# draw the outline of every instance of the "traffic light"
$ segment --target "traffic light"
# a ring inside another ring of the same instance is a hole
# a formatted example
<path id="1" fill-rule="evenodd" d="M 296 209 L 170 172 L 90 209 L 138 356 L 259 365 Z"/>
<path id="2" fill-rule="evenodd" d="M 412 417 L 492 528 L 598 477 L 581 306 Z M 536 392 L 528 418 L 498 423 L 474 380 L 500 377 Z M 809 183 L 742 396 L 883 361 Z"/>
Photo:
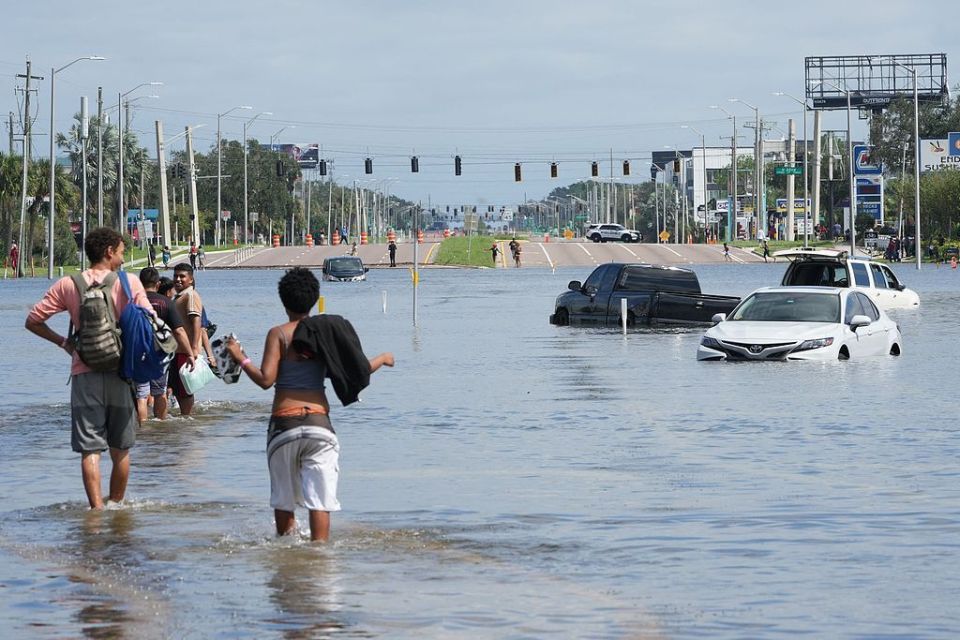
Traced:
<path id="1" fill-rule="evenodd" d="M 550 174 L 551 178 L 556 178 L 558 175 L 558 167 L 556 162 L 552 162 L 550 168 Z"/>
<path id="2" fill-rule="evenodd" d="M 178 163 L 177 168 L 178 174 L 178 178 L 183 179 L 187 177 L 187 170 L 186 166 L 182 163 Z"/>
<path id="3" fill-rule="evenodd" d="M 419 163 L 418 158 L 417 156 L 413 156 L 412 158 L 411 156 L 411 172 L 414 173 L 418 173 L 419 171 Z"/>
<path id="4" fill-rule="evenodd" d="M 673 162 L 673 171 L 676 175 L 680 173 L 680 160 L 676 158 Z"/>
<path id="5" fill-rule="evenodd" d="M 286 175 L 284 163 L 281 159 L 276 162 L 276 174 L 278 178 L 282 178 Z"/>
<path id="6" fill-rule="evenodd" d="M 462 170 L 462 163 L 461 158 L 458 154 L 454 159 L 455 169 L 455 175 L 460 177 Z"/>
<path id="7" fill-rule="evenodd" d="M 327 164 L 325 159 L 321 159 L 318 164 L 319 176 L 327 176 Z"/>
<path id="8" fill-rule="evenodd" d="M 516 163 L 514 168 L 514 172 L 515 182 L 521 182 L 522 180 L 521 169 L 521 165 L 520 163 Z"/>
<path id="9" fill-rule="evenodd" d="M 373 174 L 373 164 L 372 159 L 368 157 L 364 162 L 364 166 L 365 174 Z"/>
<path id="10" fill-rule="evenodd" d="M 598 162 L 595 161 L 591 163 L 591 176 L 594 177 L 598 177 L 599 175 L 599 167 Z"/>
<path id="11" fill-rule="evenodd" d="M 623 163 L 623 175 L 625 176 L 629 176 L 630 174 L 630 165 L 629 160 L 624 160 Z"/>

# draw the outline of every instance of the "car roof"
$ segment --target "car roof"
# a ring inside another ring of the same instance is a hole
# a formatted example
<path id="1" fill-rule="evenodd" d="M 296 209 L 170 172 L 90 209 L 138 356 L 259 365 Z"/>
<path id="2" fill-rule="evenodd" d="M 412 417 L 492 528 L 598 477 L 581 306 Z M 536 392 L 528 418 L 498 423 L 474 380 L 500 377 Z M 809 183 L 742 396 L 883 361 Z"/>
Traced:
<path id="1" fill-rule="evenodd" d="M 795 292 L 817 294 L 826 294 L 841 295 L 845 292 L 853 291 L 854 289 L 838 287 L 808 286 L 772 286 L 770 287 L 764 287 L 757 289 L 749 294 L 760 293 L 774 293 L 778 292 L 791 293 Z"/>
<path id="2" fill-rule="evenodd" d="M 850 259 L 866 261 L 871 261 L 870 257 L 865 255 L 855 256 L 851 256 L 848 249 L 828 248 L 800 247 L 780 250 L 772 253 L 773 257 L 784 257 L 792 261 L 818 260 L 835 262 Z"/>

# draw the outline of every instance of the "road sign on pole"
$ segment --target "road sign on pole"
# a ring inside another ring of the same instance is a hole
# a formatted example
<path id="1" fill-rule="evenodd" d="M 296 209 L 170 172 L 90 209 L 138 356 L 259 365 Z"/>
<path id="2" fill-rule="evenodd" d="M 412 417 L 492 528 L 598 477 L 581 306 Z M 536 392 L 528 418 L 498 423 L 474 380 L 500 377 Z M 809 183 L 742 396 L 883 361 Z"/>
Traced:
<path id="1" fill-rule="evenodd" d="M 775 166 L 775 175 L 802 175 L 803 172 L 802 167 L 792 166 Z"/>

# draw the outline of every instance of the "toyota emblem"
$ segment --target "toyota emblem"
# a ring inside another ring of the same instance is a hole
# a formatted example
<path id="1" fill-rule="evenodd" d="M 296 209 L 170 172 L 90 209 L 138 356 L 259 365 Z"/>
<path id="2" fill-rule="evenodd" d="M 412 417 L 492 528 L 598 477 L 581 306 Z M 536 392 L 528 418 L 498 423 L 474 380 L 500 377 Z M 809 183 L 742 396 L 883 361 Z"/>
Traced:
<path id="1" fill-rule="evenodd" d="M 759 345 L 755 344 L 749 347 L 749 351 L 753 354 L 757 354 L 761 353 L 764 349 L 763 345 Z"/>

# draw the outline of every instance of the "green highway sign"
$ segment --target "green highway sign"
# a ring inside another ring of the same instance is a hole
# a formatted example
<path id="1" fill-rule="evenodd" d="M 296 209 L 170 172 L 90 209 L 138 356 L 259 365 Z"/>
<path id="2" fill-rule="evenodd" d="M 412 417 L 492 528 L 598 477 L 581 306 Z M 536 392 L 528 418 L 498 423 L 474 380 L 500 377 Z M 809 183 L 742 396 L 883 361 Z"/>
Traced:
<path id="1" fill-rule="evenodd" d="M 775 175 L 802 175 L 803 172 L 802 167 L 790 166 L 775 166 Z"/>

